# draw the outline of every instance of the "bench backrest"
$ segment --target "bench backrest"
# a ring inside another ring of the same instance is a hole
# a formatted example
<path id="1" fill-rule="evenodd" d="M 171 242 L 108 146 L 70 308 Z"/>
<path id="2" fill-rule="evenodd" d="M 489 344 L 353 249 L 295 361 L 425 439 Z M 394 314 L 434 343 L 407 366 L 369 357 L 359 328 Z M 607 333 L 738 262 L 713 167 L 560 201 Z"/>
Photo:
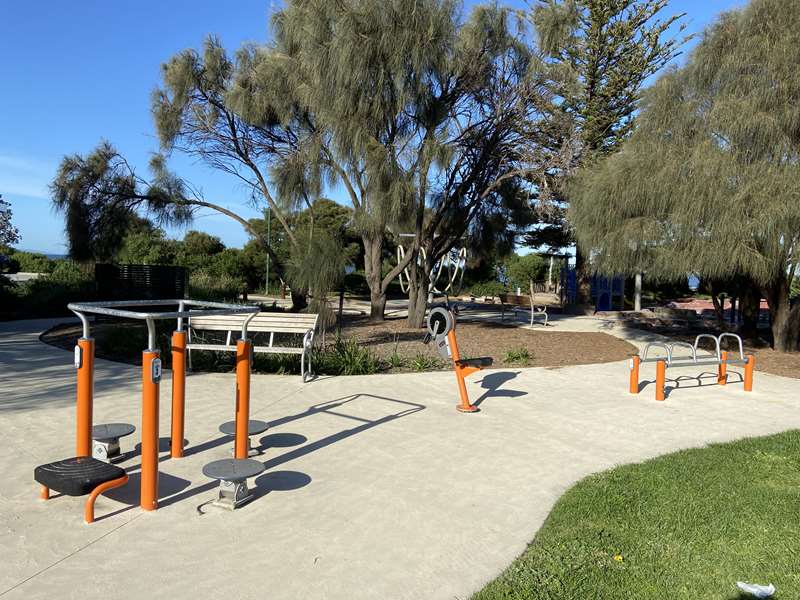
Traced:
<path id="1" fill-rule="evenodd" d="M 310 330 L 316 330 L 318 315 L 314 314 L 267 312 L 260 312 L 250 322 L 248 326 L 248 332 L 267 332 L 303 334 Z M 231 331 L 240 330 L 246 316 L 240 315 L 218 315 L 205 317 L 201 316 L 191 318 L 189 326 L 196 330 Z"/>
<path id="2" fill-rule="evenodd" d="M 528 306 L 532 303 L 529 295 L 500 294 L 500 299 L 502 303 L 511 305 L 520 306 Z"/>

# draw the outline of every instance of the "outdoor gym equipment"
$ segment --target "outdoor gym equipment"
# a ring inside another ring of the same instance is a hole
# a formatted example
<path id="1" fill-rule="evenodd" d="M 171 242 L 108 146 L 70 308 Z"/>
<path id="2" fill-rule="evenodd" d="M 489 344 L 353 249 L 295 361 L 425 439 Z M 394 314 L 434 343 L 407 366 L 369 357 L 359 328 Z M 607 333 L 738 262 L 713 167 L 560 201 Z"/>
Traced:
<path id="1" fill-rule="evenodd" d="M 639 368 L 642 363 L 656 362 L 656 380 L 655 399 L 662 402 L 665 398 L 665 391 L 666 369 L 691 366 L 708 366 L 712 365 L 718 367 L 717 381 L 719 385 L 727 385 L 727 366 L 744 366 L 744 391 L 752 391 L 754 366 L 755 361 L 752 355 L 745 356 L 741 337 L 732 333 L 722 333 L 721 335 L 701 334 L 696 337 L 694 344 L 686 342 L 677 342 L 667 343 L 653 342 L 646 345 L 641 355 L 635 356 L 629 360 L 630 378 L 629 392 L 633 394 L 639 394 Z M 721 344 L 724 338 L 730 338 L 738 343 L 739 358 L 729 358 L 729 352 L 721 350 Z M 698 356 L 699 346 L 702 340 L 711 340 L 714 344 L 714 353 Z M 661 348 L 667 356 L 647 357 L 651 348 Z M 677 349 L 688 349 L 688 354 L 676 358 L 675 353 Z"/>
<path id="2" fill-rule="evenodd" d="M 250 442 L 250 437 L 264 433 L 269 428 L 269 424 L 263 421 L 257 420 L 249 420 L 247 427 L 247 447 L 248 457 L 263 453 L 258 449 L 253 449 Z M 236 421 L 229 421 L 219 425 L 219 431 L 228 436 L 236 436 Z"/>
<path id="3" fill-rule="evenodd" d="M 183 457 L 186 334 L 183 325 L 185 317 L 239 314 L 243 317 L 236 353 L 236 384 L 235 461 L 226 469 L 217 469 L 215 478 L 236 484 L 243 469 L 236 467 L 239 461 L 247 460 L 251 354 L 252 346 L 247 337 L 247 325 L 258 311 L 258 307 L 181 299 L 74 303 L 67 305 L 81 320 L 83 333 L 75 349 L 75 366 L 77 370 L 77 421 L 76 456 L 36 467 L 33 478 L 42 485 L 41 497 L 48 500 L 50 489 L 72 496 L 90 495 L 85 507 L 85 521 L 91 523 L 94 519 L 94 503 L 97 496 L 105 491 L 125 484 L 129 478 L 123 469 L 92 457 L 92 430 L 94 359 L 95 342 L 90 336 L 89 313 L 146 321 L 148 333 L 148 346 L 142 353 L 141 471 L 140 506 L 144 511 L 156 510 L 158 506 L 159 391 L 162 369 L 156 342 L 155 320 L 177 319 L 177 328 L 172 337 L 172 355 L 173 375 L 172 400 L 171 457 Z M 176 306 L 179 310 L 172 312 L 144 312 L 122 307 Z M 118 428 L 109 433 L 123 435 Z"/>
<path id="4" fill-rule="evenodd" d="M 479 411 L 477 406 L 471 404 L 466 389 L 465 378 L 471 374 L 492 365 L 493 361 L 492 357 L 484 357 L 469 359 L 461 359 L 455 333 L 457 308 L 452 310 L 447 306 L 432 308 L 429 313 L 427 320 L 427 326 L 428 332 L 424 340 L 425 345 L 433 339 L 436 347 L 442 357 L 447 360 L 452 360 L 457 380 L 461 402 L 456 408 L 462 412 L 470 413 Z"/>
<path id="5" fill-rule="evenodd" d="M 128 436 L 135 432 L 135 427 L 127 423 L 111 423 L 107 424 L 93 425 L 92 432 L 93 447 L 92 456 L 97 459 L 109 463 L 114 463 L 123 460 L 124 456 L 121 452 L 119 442 L 120 438 Z"/>
<path id="6" fill-rule="evenodd" d="M 429 295 L 433 293 L 440 294 L 447 294 L 456 296 L 460 294 L 463 283 L 464 272 L 466 267 L 467 251 L 465 246 L 460 248 L 452 248 L 434 265 L 430 275 Z M 398 275 L 401 291 L 407 293 L 410 286 L 410 274 L 407 266 Z M 397 258 L 398 264 L 402 262 L 406 255 L 406 249 L 400 242 L 397 247 Z M 418 264 L 422 264 L 426 260 L 427 256 L 425 249 L 420 247 L 420 254 L 418 258 Z M 439 288 L 439 282 L 445 272 L 447 274 L 444 287 Z M 399 237 L 414 237 L 414 234 L 400 234 Z"/>
<path id="7" fill-rule="evenodd" d="M 247 486 L 246 480 L 262 473 L 265 469 L 264 464 L 256 460 L 249 459 L 223 459 L 211 462 L 203 467 L 203 474 L 210 478 L 220 480 L 219 494 L 213 505 L 232 510 L 252 500 L 253 496 Z"/>

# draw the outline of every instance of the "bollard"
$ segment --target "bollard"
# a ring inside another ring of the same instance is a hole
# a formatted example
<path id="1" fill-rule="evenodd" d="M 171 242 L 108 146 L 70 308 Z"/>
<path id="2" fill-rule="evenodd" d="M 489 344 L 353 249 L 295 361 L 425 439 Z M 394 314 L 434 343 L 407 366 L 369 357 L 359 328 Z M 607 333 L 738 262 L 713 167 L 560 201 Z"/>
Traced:
<path id="1" fill-rule="evenodd" d="M 744 390 L 748 392 L 752 391 L 753 383 L 754 366 L 755 360 L 753 355 L 747 355 L 747 362 L 745 366 L 744 375 Z"/>
<path id="2" fill-rule="evenodd" d="M 728 360 L 728 351 L 721 351 L 721 361 L 718 368 L 718 385 L 726 385 L 727 381 L 727 365 L 726 361 Z"/>
<path id="3" fill-rule="evenodd" d="M 158 454 L 159 432 L 159 400 L 160 362 L 158 350 L 143 350 L 142 357 L 142 415 L 141 438 L 141 476 L 140 505 L 143 510 L 149 511 L 157 509 L 158 503 Z"/>
<path id="4" fill-rule="evenodd" d="M 180 458 L 184 456 L 184 446 L 185 401 L 186 363 L 186 345 L 187 335 L 185 331 L 174 331 L 172 338 L 172 403 L 171 426 L 171 458 Z"/>
<path id="5" fill-rule="evenodd" d="M 640 358 L 638 355 L 631 358 L 629 363 L 630 373 L 630 379 L 629 392 L 632 394 L 639 394 L 639 378 Z"/>
<path id="6" fill-rule="evenodd" d="M 77 413 L 76 456 L 80 457 L 92 455 L 93 394 L 93 378 L 95 343 L 93 338 L 79 338 L 75 352 L 75 365 L 77 369 Z"/>
<path id="7" fill-rule="evenodd" d="M 665 401 L 665 386 L 666 364 L 664 360 L 658 360 L 656 364 L 656 382 L 655 399 L 658 401 Z"/>
<path id="8" fill-rule="evenodd" d="M 236 459 L 248 459 L 248 434 L 250 393 L 251 341 L 239 339 L 237 343 L 236 358 L 236 384 L 235 439 L 234 450 Z"/>

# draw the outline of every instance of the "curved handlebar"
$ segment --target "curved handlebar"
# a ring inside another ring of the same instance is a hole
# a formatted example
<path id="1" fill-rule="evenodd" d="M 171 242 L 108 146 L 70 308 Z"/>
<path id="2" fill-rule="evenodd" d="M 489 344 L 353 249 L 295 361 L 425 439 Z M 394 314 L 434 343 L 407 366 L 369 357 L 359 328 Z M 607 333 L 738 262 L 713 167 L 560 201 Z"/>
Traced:
<path id="1" fill-rule="evenodd" d="M 678 341 L 673 343 L 669 345 L 672 352 L 677 347 L 684 347 L 688 348 L 691 352 L 691 357 L 693 362 L 697 362 L 696 349 L 691 343 L 685 342 Z"/>
<path id="2" fill-rule="evenodd" d="M 716 356 L 717 360 L 721 360 L 720 343 L 720 339 L 710 334 L 697 334 L 694 344 L 695 354 L 696 357 L 697 348 L 698 350 L 700 340 L 704 338 L 710 339 L 714 341 L 715 345 Z"/>
<path id="3" fill-rule="evenodd" d="M 719 335 L 718 339 L 720 344 L 724 337 L 730 337 L 735 339 L 738 343 L 740 359 L 745 360 L 743 349 L 743 345 L 742 340 L 740 336 L 736 334 L 726 332 Z"/>
<path id="4" fill-rule="evenodd" d="M 667 355 L 667 365 L 671 364 L 672 355 L 671 348 L 669 344 L 658 342 L 651 342 L 646 344 L 644 348 L 643 355 L 641 360 L 643 361 L 647 360 L 648 352 L 651 347 L 658 347 L 663 348 Z"/>

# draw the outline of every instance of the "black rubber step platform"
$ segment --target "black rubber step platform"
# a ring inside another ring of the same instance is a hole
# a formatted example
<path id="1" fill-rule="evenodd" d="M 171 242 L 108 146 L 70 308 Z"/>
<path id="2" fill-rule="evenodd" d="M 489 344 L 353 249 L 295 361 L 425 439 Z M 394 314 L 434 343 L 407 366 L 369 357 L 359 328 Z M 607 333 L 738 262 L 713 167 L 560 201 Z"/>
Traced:
<path id="1" fill-rule="evenodd" d="M 487 367 L 492 366 L 493 362 L 493 357 L 480 357 L 476 358 L 464 359 L 456 361 L 456 364 L 460 367 L 472 367 L 483 368 Z"/>
<path id="2" fill-rule="evenodd" d="M 39 483 L 55 491 L 71 496 L 80 496 L 88 494 L 102 483 L 126 476 L 125 470 L 117 466 L 89 457 L 74 457 L 42 465 L 36 467 L 34 473 L 34 479 Z"/>

